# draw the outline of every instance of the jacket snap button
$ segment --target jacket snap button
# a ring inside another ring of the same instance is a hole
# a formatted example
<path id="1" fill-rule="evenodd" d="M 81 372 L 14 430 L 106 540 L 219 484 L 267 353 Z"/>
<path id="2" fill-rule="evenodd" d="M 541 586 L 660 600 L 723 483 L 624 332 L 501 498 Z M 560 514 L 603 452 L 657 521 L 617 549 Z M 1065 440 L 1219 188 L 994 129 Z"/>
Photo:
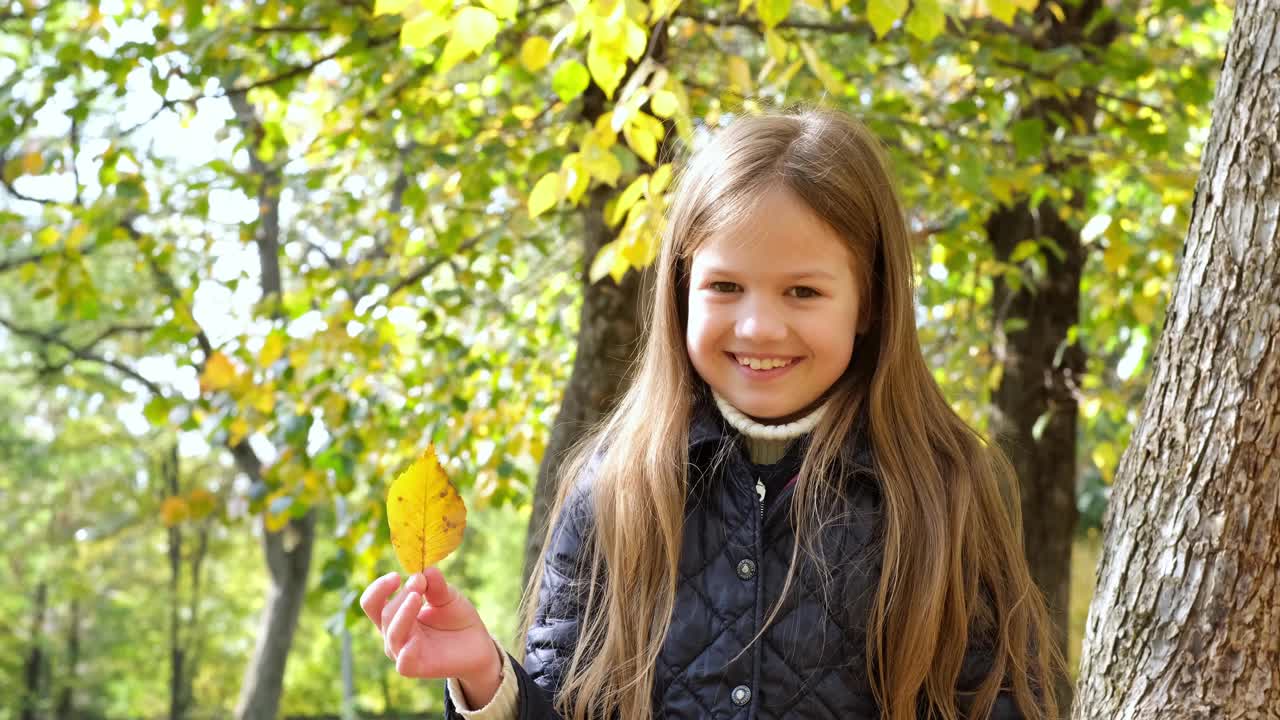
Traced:
<path id="1" fill-rule="evenodd" d="M 753 560 L 749 559 L 742 559 L 737 566 L 737 575 L 743 580 L 750 580 L 756 575 L 756 566 Z"/>
<path id="2" fill-rule="evenodd" d="M 751 689 L 744 685 L 739 685 L 732 690 L 731 697 L 734 704 L 740 706 L 745 706 L 750 702 L 751 696 Z"/>

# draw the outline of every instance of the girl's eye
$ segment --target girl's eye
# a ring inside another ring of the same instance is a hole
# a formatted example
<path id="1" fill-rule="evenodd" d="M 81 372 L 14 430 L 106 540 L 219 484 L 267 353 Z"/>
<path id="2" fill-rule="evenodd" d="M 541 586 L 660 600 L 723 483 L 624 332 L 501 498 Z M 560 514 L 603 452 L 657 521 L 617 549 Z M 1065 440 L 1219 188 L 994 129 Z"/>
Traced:
<path id="1" fill-rule="evenodd" d="M 788 292 L 798 298 L 807 298 L 816 297 L 820 294 L 815 289 L 805 286 L 798 286 L 790 289 Z"/>
<path id="2" fill-rule="evenodd" d="M 715 282 L 709 283 L 708 287 L 715 292 L 729 293 L 737 291 L 738 287 L 736 283 L 725 281 L 717 281 Z"/>

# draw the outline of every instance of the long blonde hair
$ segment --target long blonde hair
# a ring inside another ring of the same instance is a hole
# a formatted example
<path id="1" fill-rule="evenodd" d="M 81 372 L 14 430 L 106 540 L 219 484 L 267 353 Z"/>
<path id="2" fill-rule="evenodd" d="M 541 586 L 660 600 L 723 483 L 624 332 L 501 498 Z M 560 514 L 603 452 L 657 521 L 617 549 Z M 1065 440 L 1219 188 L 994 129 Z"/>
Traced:
<path id="1" fill-rule="evenodd" d="M 693 254 L 709 236 L 732 229 L 764 192 L 780 186 L 794 193 L 846 240 L 857 262 L 869 319 L 847 371 L 829 392 L 832 408 L 813 432 L 789 511 L 798 538 L 775 612 L 792 584 L 799 561 L 812 560 L 828 580 L 828 559 L 813 548 L 841 486 L 832 475 L 859 413 L 864 411 L 883 501 L 882 572 L 867 626 L 866 670 L 885 719 L 916 718 L 918 710 L 949 720 L 961 717 L 955 690 L 970 637 L 983 638 L 981 652 L 990 657 L 990 673 L 967 702 L 973 717 L 987 717 L 1005 679 L 1025 716 L 1036 720 L 1058 716 L 1053 686 L 1062 664 L 1051 638 L 1045 604 L 1031 577 L 1023 550 L 1015 477 L 1006 458 L 953 413 L 923 360 L 915 325 L 911 250 L 905 220 L 881 146 L 861 125 L 838 111 L 805 108 L 737 118 L 690 158 L 679 178 L 645 310 L 646 336 L 634 379 L 610 417 L 578 443 L 566 461 L 547 531 L 547 541 L 575 483 L 591 460 L 591 527 L 582 547 L 582 603 L 577 644 L 565 668 L 556 706 L 565 718 L 615 717 L 648 720 L 657 660 L 670 626 L 676 593 L 687 484 L 689 422 L 695 395 L 704 387 L 684 351 L 688 268 Z M 523 600 L 522 636 L 535 621 L 536 601 L 546 556 L 535 567 Z"/>

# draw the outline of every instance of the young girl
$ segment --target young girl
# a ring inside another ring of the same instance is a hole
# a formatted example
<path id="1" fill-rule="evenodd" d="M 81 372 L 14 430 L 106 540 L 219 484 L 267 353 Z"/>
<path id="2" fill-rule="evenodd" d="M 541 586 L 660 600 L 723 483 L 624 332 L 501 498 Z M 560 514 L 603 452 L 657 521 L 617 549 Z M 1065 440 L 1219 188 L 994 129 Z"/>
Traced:
<path id="1" fill-rule="evenodd" d="M 607 421 L 577 447 L 562 481 L 543 555 L 524 597 L 525 657 L 523 666 L 496 646 L 474 609 L 434 568 L 413 577 L 400 594 L 395 572 L 372 583 L 361 600 L 401 675 L 449 678 L 447 717 L 490 718 L 888 718 L 1056 718 L 1054 683 L 1061 671 L 1049 633 L 1047 614 L 1023 555 L 1016 488 L 1009 465 L 949 408 L 924 362 L 914 323 L 912 260 L 908 229 L 879 145 L 864 128 L 837 112 L 811 109 L 738 118 L 689 160 L 679 182 L 656 267 L 645 346 L 633 384 Z"/>

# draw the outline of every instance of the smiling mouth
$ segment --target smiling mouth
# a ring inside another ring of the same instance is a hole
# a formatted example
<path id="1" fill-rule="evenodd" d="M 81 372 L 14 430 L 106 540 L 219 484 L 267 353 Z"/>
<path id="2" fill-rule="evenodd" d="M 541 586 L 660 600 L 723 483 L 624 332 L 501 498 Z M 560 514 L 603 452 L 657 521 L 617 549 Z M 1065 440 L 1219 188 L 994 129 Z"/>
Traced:
<path id="1" fill-rule="evenodd" d="M 797 362 L 799 358 L 787 356 L 769 356 L 726 353 L 735 363 L 742 367 L 758 371 L 765 371 L 789 367 Z"/>

